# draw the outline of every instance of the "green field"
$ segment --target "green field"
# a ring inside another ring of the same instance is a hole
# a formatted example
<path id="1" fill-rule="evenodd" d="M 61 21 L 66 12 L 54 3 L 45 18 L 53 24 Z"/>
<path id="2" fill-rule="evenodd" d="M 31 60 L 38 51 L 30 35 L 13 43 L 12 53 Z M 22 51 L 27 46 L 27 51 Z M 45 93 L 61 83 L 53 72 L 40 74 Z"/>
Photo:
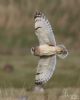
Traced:
<path id="1" fill-rule="evenodd" d="M 23 99 L 26 100 L 28 96 L 29 100 L 80 100 L 80 72 L 80 0 L 0 0 L 0 100 L 23 100 L 21 97 L 26 97 L 26 99 Z M 38 40 L 34 33 L 35 33 L 34 28 L 34 21 L 33 17 L 36 10 L 43 12 L 48 18 L 50 22 L 54 32 L 57 44 L 64 44 L 68 50 L 69 54 L 67 58 L 63 60 L 57 57 L 57 63 L 55 71 L 52 78 L 48 81 L 48 83 L 44 85 L 46 92 L 43 94 L 34 94 L 32 91 L 34 87 L 35 77 L 36 70 L 39 58 L 31 55 L 30 51 L 30 47 L 38 45 Z M 9 71 L 5 69 L 7 65 L 12 66 L 12 70 L 10 71 Z M 66 98 L 64 92 L 65 88 L 68 94 Z"/>
<path id="2" fill-rule="evenodd" d="M 33 88 L 34 84 L 35 75 L 38 61 L 40 59 L 37 57 L 35 57 L 30 54 L 25 54 L 27 55 L 16 55 L 18 56 L 14 55 L 12 56 L 11 54 L 10 56 L 8 55 L 0 56 L 0 85 L 1 89 L 2 87 L 4 88 L 8 87 L 19 88 L 26 88 L 27 90 L 31 90 Z M 68 57 L 65 59 L 64 60 L 60 59 L 57 58 L 57 62 L 56 69 L 53 75 L 53 76 L 46 85 L 45 87 L 47 88 L 60 87 L 80 87 L 80 76 L 79 78 L 80 70 L 80 60 L 79 62 L 80 57 L 80 53 L 75 54 L 75 52 L 71 53 L 70 53 Z M 9 64 L 13 66 L 14 70 L 12 72 L 8 72 L 4 70 L 4 66 L 7 64 Z"/>

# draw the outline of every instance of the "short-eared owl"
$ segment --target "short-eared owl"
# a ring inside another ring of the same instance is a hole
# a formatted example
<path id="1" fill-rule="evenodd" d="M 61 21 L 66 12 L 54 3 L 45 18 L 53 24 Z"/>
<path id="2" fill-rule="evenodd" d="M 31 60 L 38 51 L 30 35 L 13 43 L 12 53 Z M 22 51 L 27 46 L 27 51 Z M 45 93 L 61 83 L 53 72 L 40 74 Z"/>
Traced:
<path id="1" fill-rule="evenodd" d="M 57 55 L 61 58 L 65 58 L 68 54 L 68 52 L 64 45 L 56 45 L 56 43 L 53 31 L 51 26 L 48 20 L 43 13 L 39 12 L 36 12 L 34 17 L 35 23 L 35 33 L 38 38 L 39 42 L 39 46 L 33 47 L 32 47 L 31 51 L 33 55 L 41 57 L 40 58 L 40 59 L 38 63 L 37 70 L 35 78 L 35 84 L 37 85 L 36 88 L 36 89 L 40 89 L 42 90 L 41 86 L 45 84 L 52 76 L 55 69 L 56 61 L 56 55 Z"/>

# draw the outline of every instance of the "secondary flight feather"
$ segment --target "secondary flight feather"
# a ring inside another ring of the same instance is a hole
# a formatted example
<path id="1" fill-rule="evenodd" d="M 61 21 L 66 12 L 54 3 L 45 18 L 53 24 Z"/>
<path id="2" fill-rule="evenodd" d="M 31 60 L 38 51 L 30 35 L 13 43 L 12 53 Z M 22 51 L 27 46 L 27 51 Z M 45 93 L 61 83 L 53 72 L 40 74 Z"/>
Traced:
<path id="1" fill-rule="evenodd" d="M 39 42 L 39 46 L 33 47 L 32 47 L 31 51 L 33 55 L 40 57 L 40 59 L 38 63 L 36 74 L 35 79 L 35 83 L 37 87 L 34 88 L 40 90 L 42 91 L 43 90 L 42 86 L 51 78 L 54 72 L 56 64 L 56 55 L 57 55 L 61 58 L 65 58 L 68 54 L 68 52 L 64 45 L 56 45 L 55 36 L 54 38 L 54 33 L 50 24 L 50 23 L 43 13 L 39 12 L 36 12 L 34 17 L 35 25 L 35 33 L 38 38 Z"/>

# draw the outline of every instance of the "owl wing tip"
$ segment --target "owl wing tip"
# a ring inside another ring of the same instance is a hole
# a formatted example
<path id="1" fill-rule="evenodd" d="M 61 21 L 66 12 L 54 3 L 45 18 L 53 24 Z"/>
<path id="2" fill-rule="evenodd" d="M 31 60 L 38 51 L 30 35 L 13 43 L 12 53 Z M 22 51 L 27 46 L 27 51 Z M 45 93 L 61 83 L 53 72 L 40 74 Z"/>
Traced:
<path id="1" fill-rule="evenodd" d="M 42 12 L 41 12 L 37 10 L 34 15 L 34 19 L 38 17 L 42 17 L 43 16 Z"/>

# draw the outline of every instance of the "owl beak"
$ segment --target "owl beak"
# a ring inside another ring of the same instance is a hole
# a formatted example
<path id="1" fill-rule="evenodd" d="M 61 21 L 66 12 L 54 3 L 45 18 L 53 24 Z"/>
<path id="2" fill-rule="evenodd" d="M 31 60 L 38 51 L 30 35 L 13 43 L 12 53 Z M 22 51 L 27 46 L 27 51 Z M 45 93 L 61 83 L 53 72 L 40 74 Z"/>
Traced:
<path id="1" fill-rule="evenodd" d="M 57 50 L 59 54 L 63 54 L 61 53 L 66 54 L 67 54 L 67 49 L 64 47 L 59 47 Z"/>
<path id="2" fill-rule="evenodd" d="M 67 57 L 68 53 L 68 52 L 64 45 L 58 45 L 56 49 L 56 53 L 59 57 L 63 59 Z"/>

